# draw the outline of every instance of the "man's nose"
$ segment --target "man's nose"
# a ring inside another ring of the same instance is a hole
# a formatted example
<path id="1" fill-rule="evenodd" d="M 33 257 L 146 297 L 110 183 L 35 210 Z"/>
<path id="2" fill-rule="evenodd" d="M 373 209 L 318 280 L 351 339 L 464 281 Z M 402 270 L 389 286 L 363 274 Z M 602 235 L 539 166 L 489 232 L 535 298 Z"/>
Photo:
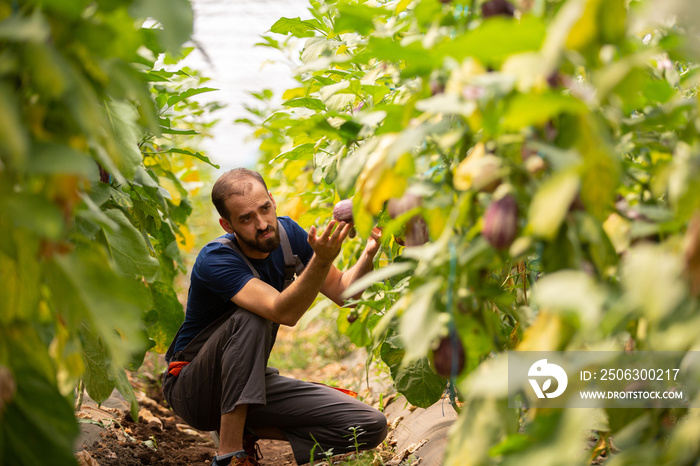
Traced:
<path id="1" fill-rule="evenodd" d="M 260 231 L 266 231 L 268 227 L 268 223 L 262 216 L 258 216 L 257 219 L 257 229 Z"/>

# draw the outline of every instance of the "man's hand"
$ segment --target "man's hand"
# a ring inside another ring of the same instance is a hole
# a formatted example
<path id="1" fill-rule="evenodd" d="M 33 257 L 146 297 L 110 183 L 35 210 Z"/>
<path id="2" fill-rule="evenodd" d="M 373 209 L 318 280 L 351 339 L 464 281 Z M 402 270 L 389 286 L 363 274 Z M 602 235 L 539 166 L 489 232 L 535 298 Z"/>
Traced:
<path id="1" fill-rule="evenodd" d="M 313 250 L 318 260 L 325 265 L 331 265 L 339 253 L 343 242 L 350 232 L 352 225 L 344 222 L 339 223 L 332 219 L 320 236 L 316 236 L 316 230 L 315 225 L 311 227 L 309 232 L 308 241 Z"/>
<path id="2" fill-rule="evenodd" d="M 373 258 L 379 250 L 381 243 L 382 231 L 379 227 L 374 227 L 371 232 L 370 237 L 367 242 L 365 249 L 368 255 Z"/>

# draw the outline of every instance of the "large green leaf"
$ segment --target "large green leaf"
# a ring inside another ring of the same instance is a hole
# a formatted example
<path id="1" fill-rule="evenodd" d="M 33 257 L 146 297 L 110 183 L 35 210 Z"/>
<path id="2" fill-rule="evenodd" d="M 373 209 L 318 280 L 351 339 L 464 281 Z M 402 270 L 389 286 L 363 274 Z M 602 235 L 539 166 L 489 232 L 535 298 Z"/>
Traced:
<path id="1" fill-rule="evenodd" d="M 153 350 L 160 353 L 165 353 L 168 347 L 184 319 L 184 314 L 182 305 L 179 301 L 176 292 L 168 285 L 161 282 L 155 282 L 150 285 L 150 289 L 153 297 L 154 308 L 157 313 L 157 321 L 152 325 L 147 328 L 149 337 L 154 340 L 156 344 Z"/>
<path id="2" fill-rule="evenodd" d="M 423 358 L 409 363 L 398 370 L 395 376 L 393 376 L 396 389 L 405 396 L 410 403 L 415 406 L 426 408 L 437 402 L 441 397 L 446 387 L 447 381 L 433 372 L 427 358 Z"/>
<path id="3" fill-rule="evenodd" d="M 326 106 L 321 100 L 313 98 L 307 97 L 302 97 L 298 98 L 294 98 L 286 101 L 281 105 L 294 108 L 297 107 L 301 107 L 310 109 L 315 110 L 325 110 Z"/>
<path id="4" fill-rule="evenodd" d="M 468 57 L 473 57 L 483 64 L 495 67 L 499 67 L 507 57 L 519 53 L 539 50 L 544 40 L 546 29 L 542 19 L 531 16 L 526 16 L 519 20 L 501 17 L 494 17 L 484 21 L 479 27 L 436 47 L 435 53 L 440 56 L 450 56 L 461 62 Z"/>
<path id="5" fill-rule="evenodd" d="M 142 353 L 144 345 L 141 317 L 145 311 L 152 308 L 152 297 L 141 281 L 129 279 L 105 266 L 110 263 L 106 254 L 100 246 L 96 244 L 82 247 L 67 255 L 56 257 L 52 263 L 48 263 L 45 268 L 54 305 L 65 321 L 69 328 L 79 328 L 84 320 L 90 321 L 91 328 L 101 338 L 115 365 L 125 367 L 134 354 Z"/>
<path id="6" fill-rule="evenodd" d="M 404 361 L 413 361 L 422 357 L 429 352 L 431 346 L 447 325 L 449 318 L 448 314 L 439 311 L 435 303 L 437 294 L 441 287 L 441 279 L 435 279 L 404 295 L 407 299 L 399 328 L 406 350 L 404 357 Z"/>
<path id="7" fill-rule="evenodd" d="M 115 387 L 115 383 L 112 376 L 113 369 L 112 368 L 111 360 L 102 341 L 88 325 L 84 323 L 80 332 L 83 349 L 83 356 L 85 364 L 85 373 L 83 377 L 87 392 L 93 400 L 100 404 L 109 398 Z"/>
<path id="8" fill-rule="evenodd" d="M 73 453 L 73 444 L 79 433 L 72 407 L 58 391 L 56 386 L 30 366 L 16 368 L 17 394 L 13 401 L 7 405 L 4 413 L 0 414 L 0 463 L 5 464 L 37 464 L 46 463 L 48 457 L 53 464 L 75 464 Z"/>
<path id="9" fill-rule="evenodd" d="M 304 143 L 286 152 L 279 154 L 277 158 L 281 159 L 296 160 L 310 160 L 315 152 L 315 143 Z"/>
<path id="10" fill-rule="evenodd" d="M 388 11 L 380 7 L 372 7 L 362 4 L 340 4 L 338 8 L 338 16 L 335 21 L 334 26 L 334 32 L 338 34 L 349 32 L 356 32 L 363 35 L 368 35 L 374 28 L 373 23 L 377 18 L 388 15 Z"/>
<path id="11" fill-rule="evenodd" d="M 138 0 L 131 5 L 130 12 L 136 17 L 156 19 L 162 26 L 162 30 L 160 34 L 160 40 L 163 47 L 168 51 L 174 54 L 178 52 L 182 44 L 189 40 L 193 31 L 193 12 L 191 4 L 188 0 Z"/>
<path id="12" fill-rule="evenodd" d="M 386 339 L 382 345 L 380 351 L 382 360 L 389 366 L 396 389 L 405 396 L 410 403 L 419 407 L 428 407 L 438 401 L 443 394 L 447 381 L 434 373 L 430 366 L 428 360 L 424 358 L 404 364 L 405 350 L 397 334 Z"/>
<path id="13" fill-rule="evenodd" d="M 135 108 L 130 103 L 118 101 L 114 101 L 105 105 L 114 136 L 114 144 L 110 149 L 109 155 L 121 174 L 127 178 L 132 178 L 142 161 L 142 156 L 138 146 L 142 131 L 137 124 L 138 114 Z"/>
<path id="14" fill-rule="evenodd" d="M 23 125 L 18 104 L 11 88 L 3 83 L 0 83 L 0 150 L 0 159 L 10 167 L 21 168 L 25 166 L 29 144 L 27 128 Z"/>
<path id="15" fill-rule="evenodd" d="M 502 123 L 504 128 L 511 131 L 517 131 L 530 125 L 541 126 L 550 121 L 557 116 L 563 113 L 576 114 L 581 114 L 587 111 L 586 105 L 579 100 L 569 95 L 564 94 L 546 93 L 541 94 L 537 93 L 530 93 L 528 94 L 518 94 L 511 99 L 504 115 Z"/>
<path id="16" fill-rule="evenodd" d="M 313 37 L 315 33 L 314 32 L 317 28 L 313 22 L 309 21 L 302 21 L 299 17 L 295 18 L 288 18 L 282 17 L 274 23 L 270 30 L 271 32 L 285 35 L 290 34 L 297 37 Z"/>
<path id="17" fill-rule="evenodd" d="M 153 257 L 142 235 L 131 223 L 122 211 L 118 209 L 110 209 L 104 212 L 108 218 L 119 225 L 119 229 L 114 231 L 107 229 L 103 229 L 107 245 L 120 273 L 127 277 L 142 278 L 149 282 L 153 281 L 159 268 L 158 260 Z"/>

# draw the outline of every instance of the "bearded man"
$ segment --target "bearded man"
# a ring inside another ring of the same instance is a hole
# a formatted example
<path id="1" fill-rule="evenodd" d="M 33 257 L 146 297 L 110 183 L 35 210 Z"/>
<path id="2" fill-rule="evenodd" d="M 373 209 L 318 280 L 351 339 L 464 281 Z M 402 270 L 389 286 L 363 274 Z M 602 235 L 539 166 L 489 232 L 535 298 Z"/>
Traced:
<path id="1" fill-rule="evenodd" d="M 169 365 L 163 384 L 165 397 L 176 413 L 196 429 L 219 432 L 220 446 L 212 465 L 257 465 L 259 456 L 256 441 L 260 438 L 287 440 L 299 465 L 321 457 L 329 450 L 336 454 L 355 451 L 357 442 L 363 450 L 373 448 L 383 441 L 387 433 L 387 420 L 381 412 L 333 388 L 282 376 L 277 370 L 267 365 L 279 325 L 294 326 L 313 303 L 319 292 L 342 306 L 343 294 L 349 285 L 372 269 L 381 233 L 375 229 L 357 263 L 343 273 L 332 264 L 353 225 L 332 220 L 319 235 L 314 226 L 308 233 L 289 217 L 276 217 L 276 204 L 261 174 L 241 167 L 225 173 L 216 182 L 212 190 L 212 201 L 220 216 L 219 222 L 226 234 L 206 245 L 200 252 L 192 269 L 185 321 L 166 355 Z"/>

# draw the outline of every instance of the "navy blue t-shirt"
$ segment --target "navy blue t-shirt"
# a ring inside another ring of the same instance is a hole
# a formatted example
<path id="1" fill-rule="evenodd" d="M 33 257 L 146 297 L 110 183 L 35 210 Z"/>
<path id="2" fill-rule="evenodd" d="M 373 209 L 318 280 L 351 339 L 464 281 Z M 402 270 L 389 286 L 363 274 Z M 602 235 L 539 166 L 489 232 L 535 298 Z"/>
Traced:
<path id="1" fill-rule="evenodd" d="M 198 333 L 224 313 L 236 306 L 231 300 L 254 275 L 242 258 L 231 248 L 225 244 L 214 242 L 206 245 L 199 253 L 192 269 L 185 321 L 174 349 L 175 352 L 183 349 Z M 269 284 L 279 291 L 283 291 L 285 266 L 283 251 L 281 245 L 264 259 L 247 258 L 259 274 L 261 280 Z M 288 235 L 293 253 L 298 256 L 306 266 L 314 253 L 308 242 L 308 233 L 289 217 L 278 217 Z M 238 245 L 234 234 L 223 235 Z"/>

